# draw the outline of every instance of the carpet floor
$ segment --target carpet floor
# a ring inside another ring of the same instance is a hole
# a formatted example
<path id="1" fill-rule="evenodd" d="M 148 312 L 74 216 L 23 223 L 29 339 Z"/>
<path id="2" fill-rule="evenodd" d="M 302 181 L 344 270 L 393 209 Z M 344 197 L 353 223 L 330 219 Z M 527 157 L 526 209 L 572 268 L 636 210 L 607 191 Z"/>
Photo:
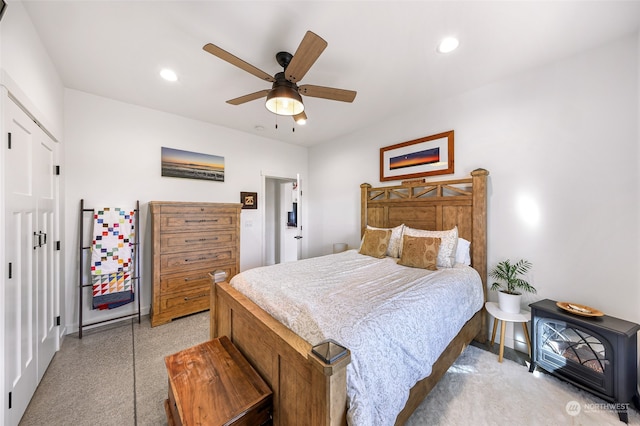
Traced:
<path id="1" fill-rule="evenodd" d="M 541 371 L 528 372 L 528 367 L 506 359 L 501 364 L 497 360 L 497 355 L 474 346 L 469 346 L 448 371 L 409 420 L 407 426 L 427 425 L 431 426 L 442 425 L 452 426 L 465 425 L 529 425 L 533 426 L 580 425 L 586 426 L 623 425 L 615 409 L 601 399 Z M 629 424 L 640 425 L 640 416 L 634 408 L 628 408 Z"/>

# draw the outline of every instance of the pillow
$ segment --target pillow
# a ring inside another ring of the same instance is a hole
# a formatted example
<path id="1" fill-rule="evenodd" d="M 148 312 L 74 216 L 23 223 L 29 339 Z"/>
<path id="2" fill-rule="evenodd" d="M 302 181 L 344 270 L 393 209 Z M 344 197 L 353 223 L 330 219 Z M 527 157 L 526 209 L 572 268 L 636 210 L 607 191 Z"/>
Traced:
<path id="1" fill-rule="evenodd" d="M 402 224 L 393 228 L 378 228 L 367 225 L 367 229 L 378 230 L 387 230 L 387 229 L 392 231 L 388 246 L 386 255 L 388 256 L 397 258 L 400 257 L 400 253 L 402 244 L 402 237 L 404 226 L 404 224 Z"/>
<path id="2" fill-rule="evenodd" d="M 437 266 L 443 268 L 452 268 L 455 264 L 455 260 L 458 237 L 458 231 L 457 226 L 450 230 L 444 231 L 439 231 L 421 230 L 412 228 L 405 226 L 404 231 L 404 235 L 423 237 L 432 237 L 441 239 L 437 261 Z"/>
<path id="3" fill-rule="evenodd" d="M 365 232 L 362 244 L 359 253 L 362 254 L 378 258 L 382 258 L 386 256 L 389 241 L 392 231 L 390 230 L 371 230 L 367 229 Z"/>
<path id="4" fill-rule="evenodd" d="M 471 243 L 467 240 L 462 238 L 458 238 L 456 251 L 456 255 L 455 262 L 463 264 L 469 266 L 471 265 L 470 250 L 470 245 Z"/>
<path id="5" fill-rule="evenodd" d="M 403 237 L 403 243 L 402 254 L 398 264 L 411 267 L 432 270 L 437 270 L 437 258 L 441 239 L 433 237 L 416 237 L 405 235 Z"/>

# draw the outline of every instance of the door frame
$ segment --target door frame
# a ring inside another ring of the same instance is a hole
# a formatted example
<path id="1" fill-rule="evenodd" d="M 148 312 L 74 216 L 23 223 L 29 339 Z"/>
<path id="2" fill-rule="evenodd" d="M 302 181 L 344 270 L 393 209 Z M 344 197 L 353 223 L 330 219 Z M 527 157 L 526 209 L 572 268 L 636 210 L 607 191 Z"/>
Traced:
<path id="1" fill-rule="evenodd" d="M 267 194 L 266 187 L 267 179 L 294 182 L 302 182 L 302 177 L 300 173 L 280 173 L 268 171 L 261 171 L 261 191 L 262 195 L 259 199 L 258 202 L 261 213 L 262 228 L 261 237 L 261 265 L 265 266 L 267 261 L 266 242 L 267 238 L 266 234 L 267 230 L 266 216 Z M 299 258 L 304 257 L 306 242 L 303 240 L 300 244 L 300 253 Z M 301 224 L 305 224 L 304 213 L 302 213 L 298 219 Z M 302 206 L 302 195 L 300 194 L 299 205 Z M 299 212 L 303 210 L 299 207 Z M 302 186 L 302 183 L 298 184 Z"/>

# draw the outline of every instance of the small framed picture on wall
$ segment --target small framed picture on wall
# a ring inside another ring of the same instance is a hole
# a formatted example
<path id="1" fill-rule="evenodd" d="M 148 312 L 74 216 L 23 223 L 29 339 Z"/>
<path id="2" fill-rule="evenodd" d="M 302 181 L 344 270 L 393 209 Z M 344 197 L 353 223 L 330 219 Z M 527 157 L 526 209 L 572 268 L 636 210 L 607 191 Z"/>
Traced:
<path id="1" fill-rule="evenodd" d="M 242 209 L 257 209 L 258 204 L 257 203 L 257 193 L 255 192 L 241 192 L 240 195 L 242 205 Z"/>

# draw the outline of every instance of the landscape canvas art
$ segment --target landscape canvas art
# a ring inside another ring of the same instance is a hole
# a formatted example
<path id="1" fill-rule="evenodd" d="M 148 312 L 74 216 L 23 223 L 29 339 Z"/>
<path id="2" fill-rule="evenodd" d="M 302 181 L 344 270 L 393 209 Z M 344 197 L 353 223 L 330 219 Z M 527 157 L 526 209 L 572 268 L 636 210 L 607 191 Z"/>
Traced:
<path id="1" fill-rule="evenodd" d="M 164 147 L 161 147 L 161 176 L 174 177 L 209 180 L 224 182 L 225 167 L 224 166 L 224 157 L 220 156 L 193 152 Z"/>

